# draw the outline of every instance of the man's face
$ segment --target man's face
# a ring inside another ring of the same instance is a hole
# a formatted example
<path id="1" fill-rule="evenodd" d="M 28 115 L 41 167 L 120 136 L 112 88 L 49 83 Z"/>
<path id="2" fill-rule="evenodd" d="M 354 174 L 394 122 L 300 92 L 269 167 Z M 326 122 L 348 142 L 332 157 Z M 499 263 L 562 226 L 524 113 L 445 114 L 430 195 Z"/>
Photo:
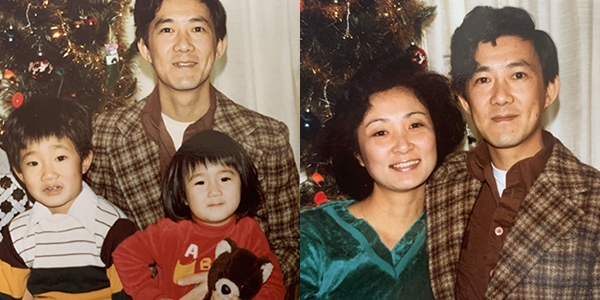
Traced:
<path id="1" fill-rule="evenodd" d="M 544 109 L 554 101 L 558 93 L 560 82 L 559 78 L 545 86 L 541 65 L 532 43 L 517 36 L 502 36 L 497 38 L 495 47 L 491 42 L 479 44 L 475 54 L 477 65 L 476 71 L 466 84 L 466 99 L 460 97 L 461 106 L 471 115 L 478 130 L 491 147 L 499 149 L 513 148 L 528 154 L 537 151 L 541 141 L 541 119 Z"/>
<path id="2" fill-rule="evenodd" d="M 158 78 L 159 89 L 169 89 L 175 91 L 187 91 L 196 89 L 209 83 L 209 77 L 215 61 L 222 56 L 226 47 L 226 38 L 217 42 L 214 30 L 214 25 L 208 7 L 198 0 L 164 0 L 161 6 L 156 13 L 155 17 L 149 25 L 148 41 L 139 40 L 138 45 L 142 57 L 153 65 Z"/>

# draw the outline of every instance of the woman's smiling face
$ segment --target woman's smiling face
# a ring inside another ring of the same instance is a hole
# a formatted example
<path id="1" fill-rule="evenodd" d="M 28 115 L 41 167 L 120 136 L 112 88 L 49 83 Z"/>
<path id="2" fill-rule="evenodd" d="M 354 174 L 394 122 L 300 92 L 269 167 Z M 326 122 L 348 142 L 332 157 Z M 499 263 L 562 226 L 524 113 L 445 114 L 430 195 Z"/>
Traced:
<path id="1" fill-rule="evenodd" d="M 428 111 L 425 107 L 409 89 L 402 87 L 397 87 L 371 95 L 369 108 L 357 130 L 360 153 L 355 154 L 360 164 L 364 166 L 374 180 L 374 187 L 379 189 L 400 192 L 412 190 L 422 185 L 434 170 L 437 160 L 436 141 L 434 127 Z"/>

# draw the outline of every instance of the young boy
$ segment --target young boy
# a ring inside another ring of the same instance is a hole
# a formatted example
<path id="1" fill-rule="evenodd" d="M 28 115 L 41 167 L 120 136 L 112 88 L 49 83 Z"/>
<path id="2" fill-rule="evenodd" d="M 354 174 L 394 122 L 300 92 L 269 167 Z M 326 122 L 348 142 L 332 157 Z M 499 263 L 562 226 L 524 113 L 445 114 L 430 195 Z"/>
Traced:
<path id="1" fill-rule="evenodd" d="M 23 183 L 28 193 L 35 202 L 32 208 L 14 218 L 11 223 L 2 230 L 3 239 L 0 245 L 0 299 L 20 299 L 31 294 L 34 298 L 55 299 L 130 299 L 123 291 L 122 286 L 112 262 L 111 254 L 118 244 L 137 229 L 120 209 L 95 194 L 82 179 L 92 162 L 91 117 L 87 109 L 75 101 L 45 97 L 37 100 L 30 100 L 14 111 L 7 119 L 5 128 L 7 137 L 4 145 L 14 172 Z"/>

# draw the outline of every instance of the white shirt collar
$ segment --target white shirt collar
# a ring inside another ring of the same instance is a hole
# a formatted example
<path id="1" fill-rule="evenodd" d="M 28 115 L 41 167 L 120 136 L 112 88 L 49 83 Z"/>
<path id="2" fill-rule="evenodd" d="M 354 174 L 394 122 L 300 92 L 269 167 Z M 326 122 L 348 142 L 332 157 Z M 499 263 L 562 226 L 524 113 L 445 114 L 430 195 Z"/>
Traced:
<path id="1" fill-rule="evenodd" d="M 498 193 L 501 198 L 504 190 L 505 190 L 506 184 L 506 177 L 507 171 L 499 170 L 501 169 L 496 168 L 492 162 L 493 174 L 494 176 L 496 181 Z"/>
<path id="2" fill-rule="evenodd" d="M 95 217 L 98 199 L 97 196 L 85 182 L 82 182 L 82 190 L 81 192 L 74 201 L 66 215 L 73 217 L 91 233 L 95 233 Z M 29 235 L 34 226 L 42 220 L 51 216 L 52 214 L 47 207 L 38 202 L 35 202 L 31 211 L 29 220 L 27 224 L 25 236 Z"/>
<path id="3" fill-rule="evenodd" d="M 170 118 L 163 113 L 161 113 L 163 120 L 163 122 L 174 144 L 176 151 L 180 148 L 183 142 L 183 139 L 186 129 L 195 122 L 180 122 Z"/>

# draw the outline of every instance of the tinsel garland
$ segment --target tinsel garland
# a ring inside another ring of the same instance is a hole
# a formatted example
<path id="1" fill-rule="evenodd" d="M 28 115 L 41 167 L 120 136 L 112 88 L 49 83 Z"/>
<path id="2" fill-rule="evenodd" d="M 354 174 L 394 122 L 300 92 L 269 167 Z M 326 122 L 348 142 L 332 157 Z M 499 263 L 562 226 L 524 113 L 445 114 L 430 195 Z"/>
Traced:
<path id="1" fill-rule="evenodd" d="M 126 43 L 124 35 L 125 18 L 130 12 L 130 0 L 0 0 L 0 126 L 12 110 L 20 104 L 15 95 L 21 93 L 24 102 L 36 95 L 50 95 L 62 97 L 73 97 L 91 107 L 96 113 L 126 104 L 136 91 L 136 82 L 132 70 L 132 59 L 137 48 Z M 120 76 L 116 84 L 110 89 L 105 86 L 105 81 L 109 74 L 106 61 L 106 44 L 118 44 Z"/>

